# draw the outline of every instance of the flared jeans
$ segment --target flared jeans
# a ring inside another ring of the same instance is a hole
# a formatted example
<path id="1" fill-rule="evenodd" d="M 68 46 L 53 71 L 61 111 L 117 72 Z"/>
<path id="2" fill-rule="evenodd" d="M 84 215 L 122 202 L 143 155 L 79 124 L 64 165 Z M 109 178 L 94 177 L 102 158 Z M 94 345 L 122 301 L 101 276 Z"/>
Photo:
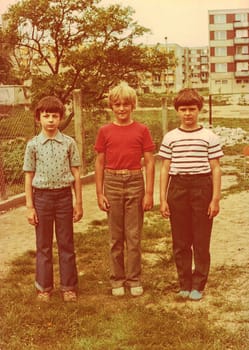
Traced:
<path id="1" fill-rule="evenodd" d="M 129 287 L 141 286 L 141 234 L 143 223 L 143 219 L 144 215 L 142 205 L 144 194 L 144 180 L 142 172 L 137 174 L 127 175 L 105 173 L 104 184 L 104 191 L 110 205 L 108 213 L 108 222 L 110 238 L 110 279 L 112 288 L 116 288 L 125 285 Z M 125 246 L 126 248 L 126 257 L 125 254 Z"/>
<path id="2" fill-rule="evenodd" d="M 35 285 L 38 290 L 43 291 L 51 291 L 54 285 L 53 270 L 53 232 L 55 227 L 55 232 L 58 249 L 60 278 L 60 287 L 62 291 L 75 290 L 78 282 L 75 254 L 74 250 L 73 227 L 73 214 L 72 195 L 71 188 L 69 187 L 64 189 L 52 190 L 35 189 L 34 194 L 34 203 L 38 218 L 38 224 L 36 227 L 36 278 Z"/>

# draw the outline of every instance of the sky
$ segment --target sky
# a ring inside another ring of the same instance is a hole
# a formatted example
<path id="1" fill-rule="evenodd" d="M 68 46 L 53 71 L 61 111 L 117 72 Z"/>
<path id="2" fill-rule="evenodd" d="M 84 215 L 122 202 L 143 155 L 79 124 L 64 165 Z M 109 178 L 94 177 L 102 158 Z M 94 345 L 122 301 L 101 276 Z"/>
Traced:
<path id="1" fill-rule="evenodd" d="M 153 35 L 145 35 L 142 41 L 145 44 L 150 44 L 165 43 L 165 37 L 167 37 L 167 43 L 175 43 L 181 46 L 193 47 L 196 46 L 208 46 L 208 10 L 249 8 L 249 0 L 102 0 L 102 5 L 107 5 L 115 3 L 119 3 L 123 6 L 131 6 L 135 11 L 133 18 L 141 25 L 152 30 Z M 18 1 L 16 0 L 0 0 L 0 14 L 7 10 L 9 5 Z"/>

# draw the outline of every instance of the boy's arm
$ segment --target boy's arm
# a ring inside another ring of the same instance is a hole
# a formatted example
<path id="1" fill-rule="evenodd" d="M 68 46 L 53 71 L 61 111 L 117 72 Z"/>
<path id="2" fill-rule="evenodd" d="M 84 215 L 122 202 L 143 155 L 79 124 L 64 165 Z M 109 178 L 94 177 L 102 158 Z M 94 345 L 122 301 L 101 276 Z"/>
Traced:
<path id="1" fill-rule="evenodd" d="M 96 190 L 98 205 L 100 209 L 104 211 L 108 211 L 110 206 L 108 200 L 105 196 L 103 190 L 104 177 L 105 157 L 105 153 L 97 153 L 95 164 L 95 174 Z"/>
<path id="2" fill-rule="evenodd" d="M 171 160 L 167 159 L 162 159 L 161 163 L 160 176 L 160 211 L 162 216 L 166 218 L 170 217 L 170 213 L 167 201 L 167 193 L 169 178 L 169 172 Z"/>
<path id="3" fill-rule="evenodd" d="M 28 222 L 32 225 L 37 225 L 38 223 L 38 219 L 35 208 L 34 209 L 33 196 L 33 192 L 32 181 L 35 173 L 33 172 L 25 172 L 25 194 L 26 198 L 27 216 Z"/>
<path id="4" fill-rule="evenodd" d="M 212 200 L 211 201 L 208 210 L 208 214 L 209 218 L 212 218 L 219 214 L 219 203 L 221 195 L 221 170 L 220 165 L 219 158 L 215 159 L 209 160 L 212 174 L 213 190 Z"/>
<path id="5" fill-rule="evenodd" d="M 71 167 L 71 171 L 74 177 L 74 184 L 73 184 L 75 196 L 75 201 L 73 217 L 73 221 L 75 222 L 79 221 L 82 217 L 83 216 L 82 197 L 82 186 L 80 176 L 80 168 L 78 167 Z"/>
<path id="6" fill-rule="evenodd" d="M 143 210 L 149 210 L 153 208 L 153 199 L 154 187 L 155 167 L 155 160 L 152 152 L 144 152 L 144 162 L 146 179 L 145 184 L 145 195 L 143 201 Z"/>

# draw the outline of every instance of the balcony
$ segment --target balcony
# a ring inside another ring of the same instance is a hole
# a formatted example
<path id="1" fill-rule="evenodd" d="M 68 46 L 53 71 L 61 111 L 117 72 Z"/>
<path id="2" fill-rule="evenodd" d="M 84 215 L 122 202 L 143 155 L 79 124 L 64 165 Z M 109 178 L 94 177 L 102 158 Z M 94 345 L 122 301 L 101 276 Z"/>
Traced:
<path id="1" fill-rule="evenodd" d="M 234 44 L 249 44 L 249 37 L 240 37 L 238 38 L 234 38 Z"/>
<path id="2" fill-rule="evenodd" d="M 235 74 L 236 79 L 237 78 L 242 77 L 240 78 L 244 77 L 242 78 L 248 78 L 249 76 L 249 71 L 236 71 Z"/>
<path id="3" fill-rule="evenodd" d="M 237 21 L 235 22 L 234 23 L 234 28 L 245 28 L 249 27 L 249 24 L 247 20 L 247 22 L 243 22 Z"/>
<path id="4" fill-rule="evenodd" d="M 249 61 L 249 54 L 235 54 L 234 58 L 236 62 L 237 61 Z"/>

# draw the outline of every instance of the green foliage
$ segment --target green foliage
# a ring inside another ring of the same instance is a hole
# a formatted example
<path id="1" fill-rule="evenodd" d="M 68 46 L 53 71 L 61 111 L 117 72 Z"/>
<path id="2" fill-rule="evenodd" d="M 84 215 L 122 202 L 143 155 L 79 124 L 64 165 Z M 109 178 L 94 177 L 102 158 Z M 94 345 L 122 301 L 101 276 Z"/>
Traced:
<path id="1" fill-rule="evenodd" d="M 70 98 L 74 88 L 82 88 L 82 99 L 84 106 L 96 106 L 104 97 L 110 86 L 117 83 L 121 80 L 126 80 L 134 86 L 138 85 L 137 72 L 156 69 L 164 69 L 166 65 L 165 56 L 157 49 L 150 50 L 134 43 L 136 38 L 142 36 L 150 30 L 138 24 L 133 18 L 134 10 L 129 7 L 123 7 L 117 4 L 101 8 L 99 0 L 86 0 L 82 1 L 72 0 L 23 0 L 11 6 L 7 15 L 8 27 L 5 33 L 5 40 L 10 43 L 14 43 L 13 49 L 19 66 L 20 75 L 23 74 L 23 80 L 29 78 L 32 71 L 32 95 L 34 103 L 44 95 L 53 94 L 61 98 L 64 103 Z M 23 50 L 30 59 L 25 68 L 22 59 Z"/>
<path id="2" fill-rule="evenodd" d="M 2 145 L 1 150 L 3 153 L 4 157 L 3 162 L 5 179 L 6 181 L 9 185 L 14 184 L 16 184 L 23 183 L 24 179 L 24 174 L 22 170 L 23 161 L 25 148 L 26 146 L 26 142 L 25 140 L 16 138 Z"/>

